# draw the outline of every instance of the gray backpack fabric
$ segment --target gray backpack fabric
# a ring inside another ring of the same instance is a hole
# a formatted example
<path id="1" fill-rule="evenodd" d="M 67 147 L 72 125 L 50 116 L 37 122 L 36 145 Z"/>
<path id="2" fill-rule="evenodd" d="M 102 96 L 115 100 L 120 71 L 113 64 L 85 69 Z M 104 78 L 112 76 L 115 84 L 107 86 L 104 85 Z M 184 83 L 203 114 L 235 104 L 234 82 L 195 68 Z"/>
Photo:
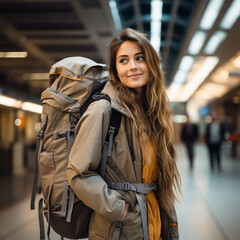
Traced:
<path id="1" fill-rule="evenodd" d="M 81 57 L 70 57 L 62 60 L 53 65 L 50 71 L 50 87 L 43 92 L 41 96 L 41 100 L 43 107 L 43 111 L 41 117 L 41 129 L 38 136 L 35 164 L 33 188 L 31 202 L 31 209 L 35 209 L 35 201 L 36 193 L 42 191 L 43 197 L 39 202 L 40 239 L 45 239 L 45 233 L 43 219 L 44 214 L 48 222 L 48 240 L 50 237 L 50 225 L 54 231 L 63 237 L 74 239 L 86 238 L 88 235 L 88 226 L 92 210 L 83 204 L 75 195 L 68 183 L 66 175 L 66 170 L 69 153 L 75 138 L 75 127 L 82 114 L 92 102 L 101 98 L 101 91 L 108 79 L 107 65 L 99 64 L 89 59 Z"/>

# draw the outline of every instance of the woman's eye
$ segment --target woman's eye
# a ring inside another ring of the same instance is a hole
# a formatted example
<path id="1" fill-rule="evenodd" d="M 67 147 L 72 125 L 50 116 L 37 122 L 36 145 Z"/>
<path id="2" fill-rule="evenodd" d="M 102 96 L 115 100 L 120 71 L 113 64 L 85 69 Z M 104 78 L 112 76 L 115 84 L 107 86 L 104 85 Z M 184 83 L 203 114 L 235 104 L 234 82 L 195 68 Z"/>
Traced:
<path id="1" fill-rule="evenodd" d="M 139 56 L 138 55 L 137 60 L 142 61 L 143 61 L 145 60 L 144 56 Z"/>
<path id="2" fill-rule="evenodd" d="M 127 61 L 127 60 L 123 58 L 124 59 L 120 59 L 119 62 L 120 63 L 126 63 Z"/>

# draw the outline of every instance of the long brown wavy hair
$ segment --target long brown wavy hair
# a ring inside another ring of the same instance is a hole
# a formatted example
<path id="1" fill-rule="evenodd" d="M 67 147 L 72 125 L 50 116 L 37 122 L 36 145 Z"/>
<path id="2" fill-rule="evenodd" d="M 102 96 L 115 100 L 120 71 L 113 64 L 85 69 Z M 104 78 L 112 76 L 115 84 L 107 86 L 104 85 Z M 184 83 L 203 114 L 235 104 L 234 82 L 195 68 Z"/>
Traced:
<path id="1" fill-rule="evenodd" d="M 157 156 L 158 166 L 158 172 L 159 176 L 158 181 L 158 198 L 162 207 L 167 211 L 169 211 L 173 203 L 177 198 L 175 193 L 180 192 L 180 176 L 176 164 L 176 152 L 173 145 L 174 139 L 174 132 L 172 120 L 172 116 L 169 102 L 164 85 L 164 78 L 160 66 L 160 60 L 156 52 L 147 38 L 148 37 L 144 34 L 129 28 L 123 30 L 120 34 L 113 39 L 109 46 L 109 72 L 112 84 L 119 93 L 119 97 L 122 103 L 132 117 L 136 126 L 139 137 L 144 133 L 153 141 Z M 121 83 L 117 73 L 116 64 L 116 54 L 121 44 L 126 41 L 132 41 L 137 43 L 142 50 L 145 57 L 145 61 L 149 71 L 149 80 L 146 86 L 144 86 L 144 90 L 140 100 L 135 90 L 127 87 Z"/>

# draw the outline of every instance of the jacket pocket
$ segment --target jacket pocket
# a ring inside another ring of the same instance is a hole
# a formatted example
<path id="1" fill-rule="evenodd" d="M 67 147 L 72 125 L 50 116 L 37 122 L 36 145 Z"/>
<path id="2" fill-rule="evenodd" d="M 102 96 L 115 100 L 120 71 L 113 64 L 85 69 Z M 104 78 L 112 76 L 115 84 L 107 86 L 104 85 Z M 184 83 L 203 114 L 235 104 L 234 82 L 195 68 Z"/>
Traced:
<path id="1" fill-rule="evenodd" d="M 138 204 L 136 203 L 134 207 L 134 211 L 129 210 L 126 217 L 122 223 L 121 235 L 121 239 L 127 239 L 136 240 L 143 239 L 142 227 L 142 223 L 140 213 L 140 209 Z"/>

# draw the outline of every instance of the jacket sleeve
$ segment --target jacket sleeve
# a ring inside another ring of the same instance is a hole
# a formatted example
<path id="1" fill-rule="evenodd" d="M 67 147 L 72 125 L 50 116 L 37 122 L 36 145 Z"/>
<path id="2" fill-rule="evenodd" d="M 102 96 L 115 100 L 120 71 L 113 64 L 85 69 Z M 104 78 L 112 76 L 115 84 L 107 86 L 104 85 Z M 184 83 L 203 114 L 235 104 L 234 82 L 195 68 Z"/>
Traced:
<path id="1" fill-rule="evenodd" d="M 91 104 L 79 121 L 76 127 L 76 137 L 70 153 L 68 166 L 67 169 L 67 177 L 70 185 L 80 200 L 86 205 L 102 215 L 112 222 L 120 220 L 123 215 L 124 211 L 125 202 L 117 191 L 109 189 L 106 182 L 102 178 L 97 171 L 101 158 L 102 147 L 103 147 L 107 133 L 110 121 L 111 108 L 110 103 L 106 100 L 100 100 Z"/>

